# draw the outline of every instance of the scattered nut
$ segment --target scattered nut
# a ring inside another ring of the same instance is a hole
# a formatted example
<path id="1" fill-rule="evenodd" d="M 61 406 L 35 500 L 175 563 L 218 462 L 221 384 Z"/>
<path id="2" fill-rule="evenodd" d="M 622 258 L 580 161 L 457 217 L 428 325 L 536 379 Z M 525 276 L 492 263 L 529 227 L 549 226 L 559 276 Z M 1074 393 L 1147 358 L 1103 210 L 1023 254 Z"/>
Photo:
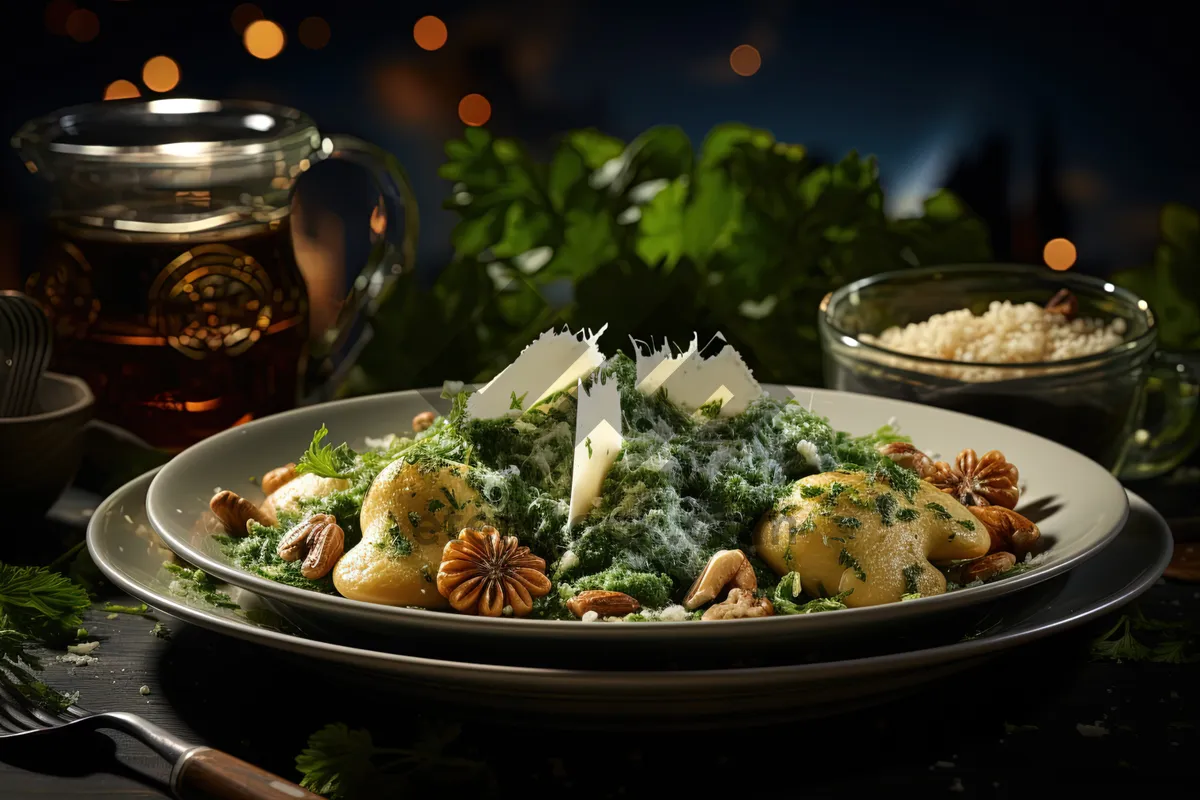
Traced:
<path id="1" fill-rule="evenodd" d="M 999 506 L 1010 509 L 1015 508 L 1020 495 L 1018 469 L 1008 462 L 1000 451 L 992 450 L 979 457 L 973 449 L 965 449 L 959 453 L 953 466 L 941 461 L 934 463 L 932 475 L 927 480 L 942 491 L 955 497 L 965 506 Z"/>
<path id="2" fill-rule="evenodd" d="M 289 463 L 284 466 L 276 468 L 268 472 L 262 477 L 261 486 L 264 493 L 268 496 L 272 494 L 278 489 L 292 480 L 297 476 L 295 463 Z"/>
<path id="3" fill-rule="evenodd" d="M 1060 289 L 1044 307 L 1047 312 L 1062 314 L 1068 320 L 1073 320 L 1076 316 L 1078 312 L 1078 299 L 1068 289 Z"/>
<path id="4" fill-rule="evenodd" d="M 528 547 L 520 546 L 516 537 L 502 536 L 495 527 L 485 526 L 480 529 L 465 528 L 445 546 L 437 575 L 437 589 L 458 612 L 496 617 L 501 616 L 505 606 L 511 606 L 513 617 L 523 617 L 531 612 L 534 598 L 544 596 L 550 591 L 551 583 L 545 574 L 546 565 L 544 559 L 532 554 Z"/>
<path id="5" fill-rule="evenodd" d="M 310 538 L 320 527 L 330 524 L 336 524 L 336 520 L 333 516 L 325 514 L 318 514 L 312 516 L 295 526 L 282 537 L 277 546 L 277 555 L 285 561 L 297 561 L 304 557 L 310 549 Z"/>
<path id="6" fill-rule="evenodd" d="M 885 456 L 905 468 L 917 473 L 920 478 L 927 480 L 933 475 L 934 463 L 926 454 L 909 443 L 893 442 L 881 446 L 878 450 L 880 454 Z"/>
<path id="7" fill-rule="evenodd" d="M 712 606 L 706 610 L 702 617 L 703 621 L 767 617 L 774 615 L 774 606 L 766 597 L 756 598 L 753 591 L 733 588 L 723 602 Z"/>
<path id="8" fill-rule="evenodd" d="M 412 428 L 415 433 L 419 433 L 429 428 L 433 423 L 436 417 L 435 411 L 426 411 L 418 414 L 412 419 Z"/>
<path id="9" fill-rule="evenodd" d="M 968 506 L 968 510 L 986 527 L 991 538 L 989 553 L 1006 552 L 1022 557 L 1035 548 L 1040 537 L 1040 531 L 1035 523 L 1013 510 L 1000 506 Z"/>
<path id="10" fill-rule="evenodd" d="M 265 526 L 274 525 L 276 520 L 273 515 L 262 509 L 231 491 L 226 490 L 218 493 L 210 500 L 210 509 L 231 535 L 239 536 L 247 534 L 248 521 L 253 520 Z"/>
<path id="11" fill-rule="evenodd" d="M 966 584 L 979 580 L 987 580 L 1011 569 L 1016 563 L 1016 556 L 1008 552 L 996 552 L 971 562 L 962 567 L 960 582 Z"/>
<path id="12" fill-rule="evenodd" d="M 620 592 L 599 590 L 590 590 L 579 593 L 566 602 L 568 609 L 576 616 L 582 618 L 588 611 L 595 611 L 600 617 L 611 616 L 624 616 L 640 609 L 640 602 L 631 596 Z"/>
<path id="13" fill-rule="evenodd" d="M 306 578 L 313 580 L 326 576 L 333 568 L 344 553 L 344 530 L 335 522 L 327 522 L 316 527 L 308 537 L 308 553 L 301 566 L 301 574 Z"/>
<path id="14" fill-rule="evenodd" d="M 713 554 L 702 571 L 690 588 L 683 602 L 685 609 L 693 610 L 716 599 L 725 588 L 730 585 L 743 569 L 749 566 L 745 554 L 740 550 L 720 550 Z M 756 579 L 753 586 L 741 588 L 756 588 Z M 753 580 L 753 571 L 751 567 L 750 576 Z"/>

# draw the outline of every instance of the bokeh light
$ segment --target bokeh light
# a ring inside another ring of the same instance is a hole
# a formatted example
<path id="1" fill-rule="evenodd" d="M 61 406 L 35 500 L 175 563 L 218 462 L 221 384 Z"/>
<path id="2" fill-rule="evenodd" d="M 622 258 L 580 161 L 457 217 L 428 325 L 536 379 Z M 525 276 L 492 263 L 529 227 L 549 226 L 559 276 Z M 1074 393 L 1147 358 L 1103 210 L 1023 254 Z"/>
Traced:
<path id="1" fill-rule="evenodd" d="M 160 55 L 149 59 L 143 67 L 142 76 L 143 83 L 150 89 L 156 92 L 168 92 L 176 87 L 180 78 L 180 70 L 175 61 L 169 57 Z"/>
<path id="2" fill-rule="evenodd" d="M 95 13 L 87 9 L 76 9 L 70 13 L 66 20 L 65 26 L 67 34 L 74 40 L 81 43 L 90 41 L 96 38 L 100 30 L 99 19 Z"/>
<path id="3" fill-rule="evenodd" d="M 235 32 L 240 35 L 244 34 L 246 28 L 254 22 L 258 20 L 264 19 L 265 16 L 262 10 L 256 5 L 252 3 L 242 3 L 233 10 L 231 17 L 231 22 Z"/>
<path id="4" fill-rule="evenodd" d="M 120 79 L 112 82 L 106 87 L 104 95 L 104 100 L 115 100 L 120 99 L 135 98 L 140 96 L 140 91 L 136 85 L 132 82 L 124 79 Z"/>
<path id="5" fill-rule="evenodd" d="M 466 125 L 475 127 L 484 125 L 490 118 L 492 109 L 490 103 L 482 94 L 473 93 L 465 96 L 461 99 L 458 108 L 459 119 Z"/>
<path id="6" fill-rule="evenodd" d="M 275 57 L 284 49 L 285 37 L 283 30 L 277 23 L 263 18 L 250 23 L 245 30 L 243 38 L 245 47 L 250 54 L 260 59 L 269 59 Z"/>
<path id="7" fill-rule="evenodd" d="M 70 16 L 77 8 L 73 0 L 52 0 L 46 6 L 44 12 L 44 19 L 47 30 L 52 34 L 63 36 L 67 35 L 67 21 Z"/>
<path id="8" fill-rule="evenodd" d="M 331 29 L 327 22 L 319 17 L 309 17 L 301 22 L 298 32 L 298 38 L 305 47 L 316 50 L 325 47 L 331 39 Z"/>
<path id="9" fill-rule="evenodd" d="M 1064 238 L 1055 238 L 1046 243 L 1043 253 L 1044 262 L 1052 269 L 1060 271 L 1069 269 L 1076 263 L 1077 255 L 1077 249 L 1072 242 Z"/>
<path id="10" fill-rule="evenodd" d="M 741 76 L 751 76 L 758 72 L 762 64 L 761 56 L 757 48 L 747 44 L 743 44 L 734 48 L 730 55 L 730 65 L 734 72 Z"/>
<path id="11" fill-rule="evenodd" d="M 418 46 L 426 50 L 432 51 L 441 48 L 446 42 L 448 38 L 448 31 L 446 25 L 440 18 L 431 15 L 420 18 L 415 24 L 413 30 L 414 39 Z"/>

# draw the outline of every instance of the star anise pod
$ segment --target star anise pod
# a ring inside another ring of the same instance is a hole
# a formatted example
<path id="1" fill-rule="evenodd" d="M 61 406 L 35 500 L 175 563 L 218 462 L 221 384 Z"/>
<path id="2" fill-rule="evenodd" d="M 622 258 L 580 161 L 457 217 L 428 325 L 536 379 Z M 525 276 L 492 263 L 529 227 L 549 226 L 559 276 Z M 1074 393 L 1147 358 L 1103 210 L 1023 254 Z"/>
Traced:
<path id="1" fill-rule="evenodd" d="M 520 546 L 516 537 L 502 536 L 496 528 L 486 525 L 480 529 L 465 528 L 445 546 L 436 582 L 439 593 L 448 599 L 452 607 L 459 612 L 497 617 L 509 606 L 514 617 L 529 615 L 534 598 L 546 595 L 552 586 L 545 573 L 545 560 L 532 554 L 528 547 Z"/>
<path id="2" fill-rule="evenodd" d="M 1009 509 L 1015 508 L 1020 492 L 1018 485 L 1019 476 L 1017 468 L 1006 460 L 1000 451 L 992 450 L 979 457 L 973 449 L 965 449 L 959 453 L 953 466 L 945 462 L 935 462 L 930 476 L 926 479 L 940 490 L 953 496 L 966 506 L 999 506 Z"/>

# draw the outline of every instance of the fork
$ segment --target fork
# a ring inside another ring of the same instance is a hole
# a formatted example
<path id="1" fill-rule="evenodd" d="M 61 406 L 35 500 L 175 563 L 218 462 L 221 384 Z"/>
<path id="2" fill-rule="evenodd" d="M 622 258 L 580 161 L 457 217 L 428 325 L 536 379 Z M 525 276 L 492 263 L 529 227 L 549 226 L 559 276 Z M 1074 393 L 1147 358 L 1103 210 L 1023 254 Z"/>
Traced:
<path id="1" fill-rule="evenodd" d="M 136 738 L 173 764 L 169 785 L 174 796 L 184 800 L 321 800 L 319 795 L 223 752 L 208 747 L 191 745 L 137 715 L 124 712 L 92 713 L 73 705 L 60 715 L 53 714 L 32 702 L 0 679 L 0 740 L 43 737 L 48 739 L 58 733 L 72 729 L 96 730 L 102 728 L 120 730 Z"/>

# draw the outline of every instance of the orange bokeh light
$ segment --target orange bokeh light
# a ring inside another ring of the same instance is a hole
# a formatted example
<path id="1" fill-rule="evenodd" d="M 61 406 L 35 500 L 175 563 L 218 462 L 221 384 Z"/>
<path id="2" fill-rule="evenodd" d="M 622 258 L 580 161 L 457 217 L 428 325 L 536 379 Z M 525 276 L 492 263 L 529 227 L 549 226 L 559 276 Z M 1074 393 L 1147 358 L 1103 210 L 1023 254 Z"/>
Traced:
<path id="1" fill-rule="evenodd" d="M 104 95 L 104 100 L 113 100 L 120 99 L 135 98 L 140 96 L 140 92 L 138 88 L 133 82 L 122 79 L 111 82 L 106 88 Z"/>
<path id="2" fill-rule="evenodd" d="M 757 48 L 747 44 L 743 44 L 734 48 L 730 55 L 729 61 L 731 67 L 736 74 L 747 77 L 753 75 L 758 72 L 762 65 L 761 55 Z"/>
<path id="3" fill-rule="evenodd" d="M 1046 243 L 1043 252 L 1043 257 L 1046 264 L 1052 269 L 1060 271 L 1069 269 L 1076 263 L 1077 255 L 1077 249 L 1072 242 L 1064 238 L 1055 238 Z"/>
<path id="4" fill-rule="evenodd" d="M 67 17 L 65 23 L 66 33 L 74 40 L 81 43 L 90 41 L 96 38 L 100 30 L 99 19 L 95 13 L 86 9 L 74 9 Z"/>
<path id="5" fill-rule="evenodd" d="M 448 38 L 448 32 L 446 24 L 438 17 L 430 15 L 423 17 L 416 22 L 413 29 L 414 41 L 423 49 L 431 51 L 436 50 L 444 46 Z"/>
<path id="6" fill-rule="evenodd" d="M 44 11 L 44 19 L 47 30 L 51 33 L 57 35 L 67 35 L 67 20 L 76 9 L 75 3 L 70 0 L 52 0 L 47 5 Z"/>
<path id="7" fill-rule="evenodd" d="M 458 114 L 461 121 L 466 125 L 475 127 L 484 125 L 490 118 L 492 109 L 489 101 L 482 94 L 472 93 L 463 97 L 458 106 Z"/>
<path id="8" fill-rule="evenodd" d="M 143 83 L 150 89 L 156 92 L 168 92 L 176 87 L 180 79 L 180 71 L 176 62 L 169 57 L 160 55 L 149 59 L 143 67 L 142 76 Z"/>
<path id="9" fill-rule="evenodd" d="M 314 50 L 324 48 L 331 39 L 331 29 L 327 22 L 319 17 L 309 17 L 302 21 L 298 30 L 298 38 L 304 46 Z"/>
<path id="10" fill-rule="evenodd" d="M 247 27 L 255 21 L 263 19 L 265 15 L 259 7 L 251 3 L 242 3 L 233 10 L 231 17 L 231 22 L 234 29 L 239 35 L 243 35 Z"/>
<path id="11" fill-rule="evenodd" d="M 246 28 L 243 37 L 245 47 L 250 54 L 260 59 L 269 59 L 278 55 L 284 48 L 286 39 L 282 28 L 275 22 L 265 19 L 261 19 L 253 22 Z"/>

